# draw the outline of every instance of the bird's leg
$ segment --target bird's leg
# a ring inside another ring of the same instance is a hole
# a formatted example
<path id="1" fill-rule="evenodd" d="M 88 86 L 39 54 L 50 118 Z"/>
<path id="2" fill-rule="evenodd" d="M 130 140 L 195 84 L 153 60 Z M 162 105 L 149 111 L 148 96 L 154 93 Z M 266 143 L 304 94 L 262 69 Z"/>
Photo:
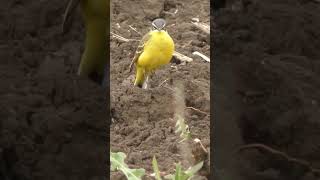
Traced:
<path id="1" fill-rule="evenodd" d="M 67 22 L 70 18 L 76 8 L 80 3 L 80 0 L 69 0 L 69 1 L 63 16 L 62 28 L 61 32 L 62 30 L 62 33 L 64 33 L 67 31 L 66 27 L 67 29 L 66 25 L 67 27 Z"/>
<path id="2" fill-rule="evenodd" d="M 145 82 L 143 83 L 143 87 L 141 88 L 145 89 L 148 89 L 149 75 L 148 73 L 146 76 Z"/>

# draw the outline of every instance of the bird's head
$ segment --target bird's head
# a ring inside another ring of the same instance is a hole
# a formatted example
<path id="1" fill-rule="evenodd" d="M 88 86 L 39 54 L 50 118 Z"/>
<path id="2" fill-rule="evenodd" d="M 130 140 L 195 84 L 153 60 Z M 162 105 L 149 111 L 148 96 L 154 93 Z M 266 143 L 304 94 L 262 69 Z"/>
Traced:
<path id="1" fill-rule="evenodd" d="M 152 29 L 154 30 L 158 30 L 159 31 L 164 30 L 165 24 L 166 26 L 166 21 L 164 19 L 160 18 L 156 19 L 152 22 Z"/>

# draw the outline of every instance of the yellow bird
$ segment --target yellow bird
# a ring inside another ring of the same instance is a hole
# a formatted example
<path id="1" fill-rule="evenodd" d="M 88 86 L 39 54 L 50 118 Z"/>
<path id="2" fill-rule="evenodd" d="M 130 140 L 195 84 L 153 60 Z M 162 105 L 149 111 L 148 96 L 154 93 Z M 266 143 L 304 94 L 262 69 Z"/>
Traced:
<path id="1" fill-rule="evenodd" d="M 134 57 L 130 65 L 130 72 L 134 63 L 135 63 L 136 67 L 136 76 L 135 80 L 134 85 L 145 89 L 147 88 L 148 78 L 150 74 L 155 71 L 159 67 L 169 63 L 172 57 L 174 50 L 174 42 L 168 33 L 164 29 L 166 22 L 164 19 L 159 18 L 152 21 L 152 28 L 154 29 L 147 33 L 142 39 L 137 49 Z"/>
<path id="2" fill-rule="evenodd" d="M 109 0 L 70 0 L 66 9 L 64 16 L 62 30 L 65 33 L 66 23 L 70 15 L 79 4 L 80 4 L 82 14 L 86 30 L 85 47 L 78 70 L 78 75 L 85 76 L 89 78 L 93 81 L 101 85 L 106 85 L 107 69 L 107 64 L 109 60 L 109 43 L 108 39 L 109 35 Z"/>

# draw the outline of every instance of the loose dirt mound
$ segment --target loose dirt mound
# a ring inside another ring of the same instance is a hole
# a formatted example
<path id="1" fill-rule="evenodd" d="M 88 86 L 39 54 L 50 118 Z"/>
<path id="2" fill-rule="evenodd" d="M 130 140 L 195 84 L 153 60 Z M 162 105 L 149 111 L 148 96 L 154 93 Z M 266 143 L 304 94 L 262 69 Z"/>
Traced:
<path id="1" fill-rule="evenodd" d="M 114 121 L 111 126 L 111 151 L 123 151 L 128 155 L 127 162 L 130 167 L 135 168 L 145 168 L 148 174 L 152 173 L 152 166 L 151 161 L 154 154 L 157 158 L 160 170 L 168 173 L 173 171 L 176 163 L 180 161 L 185 161 L 192 155 L 186 154 L 187 158 L 181 153 L 178 143 L 178 135 L 174 134 L 175 123 L 172 119 L 175 111 L 174 100 L 174 91 L 168 89 L 175 87 L 179 81 L 185 85 L 186 102 L 186 106 L 195 108 L 203 111 L 202 113 L 191 109 L 186 109 L 186 114 L 185 119 L 190 128 L 190 130 L 194 136 L 200 138 L 206 147 L 210 146 L 209 130 L 210 120 L 210 94 L 209 96 L 210 64 L 198 57 L 193 57 L 192 52 L 197 51 L 201 52 L 208 56 L 210 55 L 209 36 L 194 27 L 191 23 L 191 19 L 197 17 L 203 22 L 209 23 L 209 1 L 203 0 L 184 1 L 180 0 L 170 1 L 166 0 L 158 1 L 127 1 L 121 0 L 112 2 L 112 32 L 127 38 L 140 40 L 144 34 L 148 32 L 151 24 L 152 20 L 158 17 L 164 17 L 167 21 L 167 30 L 174 40 L 177 51 L 195 59 L 192 63 L 182 64 L 172 63 L 158 70 L 150 81 L 152 89 L 144 90 L 133 86 L 134 72 L 129 73 L 129 65 L 139 42 L 134 41 L 128 42 L 123 42 L 111 37 L 111 108 Z M 112 179 L 119 179 L 122 177 L 116 174 L 112 174 Z M 130 26 L 137 29 L 138 33 L 131 29 Z M 175 15 L 175 10 L 178 10 Z"/>
<path id="2" fill-rule="evenodd" d="M 0 134 L 0 180 L 33 180 L 54 179 L 58 180 L 71 179 L 104 179 L 106 171 L 107 152 L 106 141 L 106 122 L 107 118 L 105 92 L 94 84 L 85 80 L 77 79 L 76 72 L 83 46 L 83 29 L 79 14 L 69 33 L 64 36 L 60 34 L 60 26 L 62 22 L 62 16 L 66 2 L 58 0 L 44 1 L 20 1 L 1 1 L 0 10 L 0 74 Z"/>
<path id="3" fill-rule="evenodd" d="M 215 148 L 217 149 L 216 154 L 224 155 L 217 158 L 217 172 L 221 178 L 227 175 L 223 173 L 227 167 L 226 157 L 230 158 L 231 152 L 225 149 L 233 149 L 244 143 L 262 143 L 284 152 L 291 156 L 308 161 L 315 167 L 320 168 L 319 159 L 320 142 L 318 141 L 320 132 L 319 109 L 320 95 L 319 91 L 320 83 L 320 52 L 318 48 L 320 44 L 320 26 L 319 19 L 320 5 L 311 1 L 286 0 L 268 1 L 252 1 L 244 1 L 245 3 L 242 10 L 233 6 L 216 13 L 215 19 L 215 31 L 214 58 L 217 77 L 215 85 L 220 93 L 226 96 L 225 99 L 217 96 L 218 101 L 224 106 L 217 112 L 223 112 L 216 117 L 217 141 Z M 237 179 L 299 179 L 306 178 L 317 179 L 308 169 L 296 163 L 288 161 L 267 151 L 258 151 L 253 149 L 244 153 L 237 171 Z M 225 81 L 234 82 L 229 84 Z"/>

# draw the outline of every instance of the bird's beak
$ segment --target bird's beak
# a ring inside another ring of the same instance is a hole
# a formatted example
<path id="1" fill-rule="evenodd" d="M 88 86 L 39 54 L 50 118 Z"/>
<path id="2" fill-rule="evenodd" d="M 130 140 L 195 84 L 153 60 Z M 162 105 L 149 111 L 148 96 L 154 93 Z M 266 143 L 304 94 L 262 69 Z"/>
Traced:
<path id="1" fill-rule="evenodd" d="M 81 0 L 69 0 L 69 1 L 64 14 L 63 17 L 62 29 L 62 33 L 65 33 L 66 31 L 66 27 L 67 29 L 68 23 L 67 25 L 69 18 L 70 20 L 70 17 L 73 13 L 77 6 L 79 5 L 80 1 Z"/>

